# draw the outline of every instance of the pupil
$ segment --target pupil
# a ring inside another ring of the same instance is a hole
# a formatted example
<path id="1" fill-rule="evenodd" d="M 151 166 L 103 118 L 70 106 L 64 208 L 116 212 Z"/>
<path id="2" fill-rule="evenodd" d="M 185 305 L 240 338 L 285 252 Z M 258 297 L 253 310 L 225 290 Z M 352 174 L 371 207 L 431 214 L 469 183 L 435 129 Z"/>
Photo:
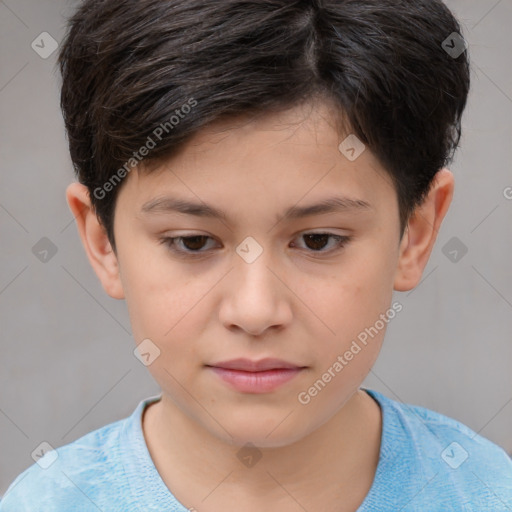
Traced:
<path id="1" fill-rule="evenodd" d="M 195 236 L 193 237 L 187 237 L 182 239 L 182 241 L 186 248 L 190 250 L 196 250 L 201 248 L 204 244 L 200 243 L 199 242 L 199 246 L 193 242 L 196 241 L 196 243 L 198 239 L 204 239 L 207 237 L 205 236 Z"/>
<path id="2" fill-rule="evenodd" d="M 329 235 L 325 234 L 311 234 L 309 235 L 305 235 L 305 238 L 309 240 L 314 239 L 322 238 L 323 239 L 325 243 L 321 243 L 319 244 L 323 247 L 318 247 L 318 243 L 313 243 L 313 247 L 309 248 L 315 249 L 319 249 L 324 248 L 328 239 Z"/>

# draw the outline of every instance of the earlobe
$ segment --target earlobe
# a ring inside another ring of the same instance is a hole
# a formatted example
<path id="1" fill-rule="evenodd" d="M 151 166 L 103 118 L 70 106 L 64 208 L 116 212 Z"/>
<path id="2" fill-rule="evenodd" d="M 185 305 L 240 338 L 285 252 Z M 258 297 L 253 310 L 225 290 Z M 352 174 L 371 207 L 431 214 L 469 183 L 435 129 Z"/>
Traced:
<path id="1" fill-rule="evenodd" d="M 113 298 L 124 299 L 124 295 L 117 258 L 108 239 L 105 229 L 98 219 L 91 203 L 87 187 L 80 183 L 76 182 L 67 186 L 66 197 L 70 210 L 75 218 L 80 237 L 88 258 L 105 291 Z"/>
<path id="2" fill-rule="evenodd" d="M 431 253 L 442 222 L 450 205 L 453 196 L 454 186 L 453 174 L 447 169 L 441 169 L 436 175 L 434 182 L 426 199 L 413 213 L 410 218 L 399 248 L 399 256 L 394 285 L 394 289 L 398 291 L 407 291 L 412 289 L 419 283 Z"/>

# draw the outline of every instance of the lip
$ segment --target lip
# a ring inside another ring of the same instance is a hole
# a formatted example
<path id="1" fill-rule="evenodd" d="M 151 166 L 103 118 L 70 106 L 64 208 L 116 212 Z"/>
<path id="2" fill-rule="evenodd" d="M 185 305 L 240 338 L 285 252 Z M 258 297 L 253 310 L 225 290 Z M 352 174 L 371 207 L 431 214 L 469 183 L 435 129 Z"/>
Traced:
<path id="1" fill-rule="evenodd" d="M 278 359 L 268 358 L 257 361 L 242 358 L 221 362 L 206 366 L 232 387 L 241 392 L 250 393 L 266 393 L 271 392 L 292 379 L 306 367 L 300 366 Z"/>
<path id="2" fill-rule="evenodd" d="M 235 370 L 240 370 L 248 372 L 258 372 L 277 369 L 298 369 L 303 367 L 280 359 L 272 358 L 266 358 L 256 361 L 245 358 L 238 358 L 230 360 L 216 363 L 206 366 Z"/>

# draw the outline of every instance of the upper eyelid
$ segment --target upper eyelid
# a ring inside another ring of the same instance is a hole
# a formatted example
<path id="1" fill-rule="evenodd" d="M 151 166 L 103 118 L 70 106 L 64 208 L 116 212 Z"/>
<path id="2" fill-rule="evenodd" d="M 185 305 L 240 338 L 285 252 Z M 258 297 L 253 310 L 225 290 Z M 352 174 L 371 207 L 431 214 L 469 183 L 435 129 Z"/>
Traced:
<path id="1" fill-rule="evenodd" d="M 309 230 L 304 230 L 297 232 L 294 236 L 296 237 L 301 235 L 314 234 L 325 234 L 335 236 L 350 236 L 349 234 L 343 233 L 338 233 L 331 231 L 329 227 L 322 230 L 322 228 L 312 228 Z M 198 232 L 200 233 L 193 233 L 175 234 L 163 235 L 169 238 L 184 238 L 205 237 L 215 239 L 217 238 L 209 234 Z M 337 228 L 330 228 L 335 229 Z"/>
<path id="2" fill-rule="evenodd" d="M 294 236 L 296 238 L 300 236 L 317 234 L 320 235 L 328 235 L 332 237 L 348 238 L 352 235 L 336 233 L 327 230 L 323 231 L 311 231 L 305 230 L 307 231 L 302 231 L 298 233 Z M 183 239 L 200 237 L 204 237 L 210 239 L 215 240 L 216 238 L 210 235 L 200 233 L 194 234 L 185 234 L 164 236 L 162 239 Z"/>

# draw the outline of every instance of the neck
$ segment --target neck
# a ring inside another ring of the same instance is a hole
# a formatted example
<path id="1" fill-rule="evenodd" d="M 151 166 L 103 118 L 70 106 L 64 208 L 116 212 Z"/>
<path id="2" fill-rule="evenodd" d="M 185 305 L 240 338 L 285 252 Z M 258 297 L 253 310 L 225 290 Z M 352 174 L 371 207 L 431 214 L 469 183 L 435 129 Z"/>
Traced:
<path id="1" fill-rule="evenodd" d="M 382 425 L 380 407 L 368 394 L 359 389 L 338 412 L 310 434 L 284 446 L 268 448 L 243 448 L 220 439 L 181 411 L 164 393 L 160 401 L 147 407 L 143 419 L 143 429 L 150 454 L 160 475 L 174 496 L 186 506 L 194 506 L 200 510 L 222 510 L 221 503 L 244 504 L 244 510 L 250 509 L 246 504 L 253 503 L 255 511 L 267 502 L 273 510 L 279 502 L 291 504 L 294 499 L 308 510 L 318 509 L 319 495 L 340 509 L 340 500 L 346 504 L 352 502 L 355 508 L 363 501 L 373 482 L 379 458 Z M 212 504 L 211 508 L 205 508 L 204 504 Z"/>

